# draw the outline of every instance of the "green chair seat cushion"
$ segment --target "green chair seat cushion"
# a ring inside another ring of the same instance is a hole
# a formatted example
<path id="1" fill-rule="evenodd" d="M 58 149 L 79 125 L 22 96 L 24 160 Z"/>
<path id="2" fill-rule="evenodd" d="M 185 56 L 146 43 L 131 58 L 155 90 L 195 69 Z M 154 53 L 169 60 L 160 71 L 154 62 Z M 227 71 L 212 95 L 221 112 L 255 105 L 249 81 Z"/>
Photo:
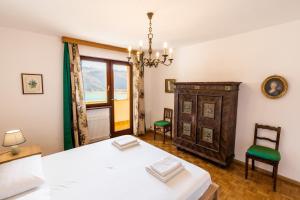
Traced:
<path id="1" fill-rule="evenodd" d="M 247 151 L 248 154 L 254 156 L 264 159 L 265 159 L 273 161 L 280 161 L 281 158 L 280 153 L 280 152 L 271 148 L 266 147 L 258 145 L 252 145 Z"/>
<path id="2" fill-rule="evenodd" d="M 153 122 L 155 123 L 153 124 L 160 127 L 169 126 L 170 124 L 170 122 L 162 120 L 160 121 Z"/>

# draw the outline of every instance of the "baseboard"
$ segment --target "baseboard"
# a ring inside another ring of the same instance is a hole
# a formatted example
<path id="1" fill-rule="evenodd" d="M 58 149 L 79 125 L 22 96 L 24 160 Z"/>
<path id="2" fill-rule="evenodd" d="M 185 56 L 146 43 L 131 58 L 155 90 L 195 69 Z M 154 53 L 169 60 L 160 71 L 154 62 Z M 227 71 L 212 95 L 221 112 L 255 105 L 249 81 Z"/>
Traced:
<path id="1" fill-rule="evenodd" d="M 146 133 L 149 132 L 154 133 L 154 129 L 152 128 L 148 128 L 147 130 L 146 128 Z M 156 134 L 161 135 L 163 136 L 163 132 L 161 131 L 157 131 Z M 167 132 L 166 135 L 168 137 L 170 137 L 170 132 Z"/>
<path id="2" fill-rule="evenodd" d="M 300 182 L 296 180 L 291 179 L 287 177 L 283 176 L 279 174 L 278 174 L 277 178 L 283 181 L 285 181 L 292 184 L 296 185 L 300 187 Z M 255 170 L 268 175 L 271 176 L 272 174 L 273 173 L 260 167 L 255 166 Z M 245 166 L 245 162 L 235 159 L 232 161 L 236 164 L 240 165 Z M 249 170 L 251 170 L 251 164 L 249 164 L 250 166 Z"/>
<path id="3" fill-rule="evenodd" d="M 150 128 L 146 128 L 146 132 L 150 131 L 150 132 L 155 130 L 152 129 L 154 128 L 148 127 Z"/>

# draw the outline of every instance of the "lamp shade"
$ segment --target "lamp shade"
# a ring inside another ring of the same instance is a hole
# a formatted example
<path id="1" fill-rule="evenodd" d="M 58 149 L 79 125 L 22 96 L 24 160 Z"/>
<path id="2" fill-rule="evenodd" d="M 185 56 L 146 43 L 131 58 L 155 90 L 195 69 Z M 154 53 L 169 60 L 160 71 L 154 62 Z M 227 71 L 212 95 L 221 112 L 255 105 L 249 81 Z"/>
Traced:
<path id="1" fill-rule="evenodd" d="M 26 140 L 21 131 L 19 130 L 13 130 L 6 132 L 4 136 L 3 146 L 6 147 L 8 147 L 24 143 Z"/>

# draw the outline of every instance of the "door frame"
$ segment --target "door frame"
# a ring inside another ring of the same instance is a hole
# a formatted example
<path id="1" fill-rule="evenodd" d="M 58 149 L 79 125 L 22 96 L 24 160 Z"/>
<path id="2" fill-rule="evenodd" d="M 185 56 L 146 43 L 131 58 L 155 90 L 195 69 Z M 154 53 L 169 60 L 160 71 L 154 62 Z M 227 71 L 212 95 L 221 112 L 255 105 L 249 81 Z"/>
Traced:
<path id="1" fill-rule="evenodd" d="M 115 60 L 110 60 L 110 65 L 111 73 L 110 71 L 111 77 L 111 91 L 110 89 L 111 94 L 110 97 L 113 98 L 114 98 L 113 92 L 114 90 L 114 80 L 113 65 L 116 64 L 121 64 L 126 65 L 129 67 L 129 71 L 130 75 L 129 74 L 130 81 L 129 79 L 130 85 L 129 83 L 130 89 L 129 88 L 130 95 L 130 99 L 129 97 L 130 105 L 130 110 L 129 108 L 130 114 L 130 128 L 125 130 L 119 131 L 116 132 L 114 128 L 114 101 L 115 100 L 111 99 L 111 124 L 111 137 L 114 137 L 129 134 L 133 134 L 133 71 L 132 64 L 131 66 L 128 62 Z"/>
<path id="2" fill-rule="evenodd" d="M 80 58 L 81 59 L 93 61 L 104 62 L 107 64 L 107 103 L 95 104 L 86 104 L 87 110 L 101 109 L 108 108 L 109 108 L 110 120 L 110 137 L 114 137 L 127 134 L 133 134 L 133 67 L 129 62 L 110 59 L 81 55 Z M 130 128 L 125 130 L 119 131 L 116 132 L 114 128 L 114 99 L 113 101 L 114 95 L 113 96 L 114 87 L 113 66 L 113 64 L 123 64 L 129 66 L 130 78 L 130 99 L 129 97 L 130 105 Z"/>

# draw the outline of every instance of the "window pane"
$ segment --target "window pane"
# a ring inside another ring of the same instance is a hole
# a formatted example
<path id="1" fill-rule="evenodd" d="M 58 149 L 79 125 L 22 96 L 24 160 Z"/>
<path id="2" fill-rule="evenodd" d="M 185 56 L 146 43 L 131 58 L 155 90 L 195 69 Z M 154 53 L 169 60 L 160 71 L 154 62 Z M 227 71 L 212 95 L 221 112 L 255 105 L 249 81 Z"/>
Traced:
<path id="1" fill-rule="evenodd" d="M 113 82 L 114 88 L 114 128 L 115 132 L 125 130 L 130 128 L 130 75 L 130 67 L 127 65 L 117 64 L 113 64 L 113 76 L 114 84 Z"/>
<path id="2" fill-rule="evenodd" d="M 105 62 L 82 60 L 81 62 L 83 77 L 85 96 L 85 100 L 87 104 L 98 103 L 107 103 L 107 67 Z"/>
<path id="3" fill-rule="evenodd" d="M 114 81 L 114 99 L 119 100 L 124 100 L 128 99 L 129 78 L 129 67 L 125 65 L 121 65 L 115 64 L 113 65 Z"/>

